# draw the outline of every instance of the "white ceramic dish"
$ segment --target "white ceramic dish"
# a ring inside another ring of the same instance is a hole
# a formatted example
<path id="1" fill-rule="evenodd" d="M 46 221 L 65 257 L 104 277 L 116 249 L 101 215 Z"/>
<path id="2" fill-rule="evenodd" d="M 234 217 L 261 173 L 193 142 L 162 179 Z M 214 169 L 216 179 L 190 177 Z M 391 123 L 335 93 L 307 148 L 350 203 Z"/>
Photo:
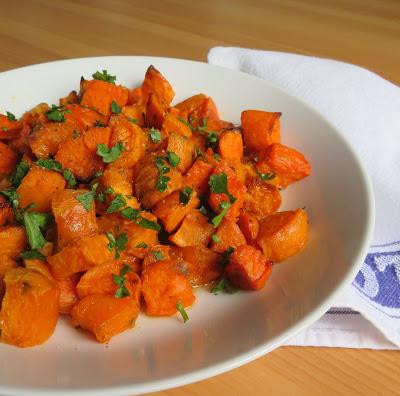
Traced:
<path id="1" fill-rule="evenodd" d="M 239 122 L 241 111 L 245 109 L 264 109 L 282 112 L 282 142 L 303 151 L 313 166 L 313 176 L 288 188 L 284 195 L 284 208 L 306 207 L 310 217 L 311 229 L 308 247 L 302 254 L 282 264 L 276 265 L 272 276 L 263 291 L 215 296 L 199 289 L 196 303 L 188 312 L 191 319 L 184 326 L 178 317 L 151 319 L 142 315 L 138 320 L 136 328 L 114 338 L 109 345 L 98 344 L 85 334 L 75 330 L 64 321 L 58 324 L 55 334 L 45 345 L 27 350 L 0 344 L 0 394 L 37 395 L 83 394 L 110 395 L 136 394 L 174 387 L 203 379 L 240 366 L 270 351 L 321 316 L 329 307 L 332 300 L 354 277 L 366 253 L 374 222 L 373 196 L 369 180 L 356 156 L 339 132 L 314 111 L 301 102 L 264 81 L 249 75 L 190 61 L 161 58 L 139 57 L 100 57 L 55 62 L 26 67 L 0 74 L 0 112 L 8 110 L 18 114 L 40 102 L 57 103 L 57 99 L 78 86 L 80 76 L 90 77 L 93 72 L 104 69 L 117 76 L 117 81 L 130 87 L 140 83 L 149 64 L 155 65 L 172 84 L 179 100 L 199 92 L 207 93 L 214 98 L 224 119 Z"/>

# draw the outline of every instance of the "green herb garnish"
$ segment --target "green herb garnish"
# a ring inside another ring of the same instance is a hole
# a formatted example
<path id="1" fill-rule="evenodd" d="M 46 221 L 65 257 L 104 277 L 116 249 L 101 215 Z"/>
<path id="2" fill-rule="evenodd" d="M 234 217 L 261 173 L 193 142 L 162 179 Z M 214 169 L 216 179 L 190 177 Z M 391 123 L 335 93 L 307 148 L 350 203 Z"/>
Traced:
<path id="1" fill-rule="evenodd" d="M 190 200 L 191 195 L 193 192 L 193 188 L 187 187 L 186 185 L 179 193 L 179 198 L 181 203 L 185 206 L 187 205 Z"/>
<path id="2" fill-rule="evenodd" d="M 236 199 L 228 190 L 228 179 L 226 173 L 222 172 L 223 173 L 211 175 L 209 180 L 209 184 L 211 192 L 218 194 L 225 194 L 229 197 L 230 201 L 230 203 L 235 203 Z"/>
<path id="3" fill-rule="evenodd" d="M 63 176 L 64 178 L 67 182 L 68 187 L 71 188 L 75 187 L 77 184 L 77 182 L 71 170 L 69 169 L 65 169 L 63 172 Z"/>
<path id="4" fill-rule="evenodd" d="M 121 113 L 121 108 L 118 104 L 117 102 L 113 101 L 111 103 L 111 112 L 115 114 L 117 114 Z"/>
<path id="5" fill-rule="evenodd" d="M 232 286 L 228 279 L 224 278 L 223 277 L 209 292 L 216 295 L 220 293 L 234 294 L 238 292 L 238 289 Z"/>
<path id="6" fill-rule="evenodd" d="M 148 246 L 146 243 L 142 242 L 140 243 L 137 245 L 136 244 L 136 248 L 147 248 Z"/>
<path id="7" fill-rule="evenodd" d="M 14 122 L 12 121 L 17 121 L 17 119 L 13 113 L 6 111 L 6 114 L 9 121 Z"/>
<path id="8" fill-rule="evenodd" d="M 65 114 L 69 114 L 72 112 L 68 109 L 62 109 L 61 107 L 54 105 L 52 105 L 51 109 L 48 111 L 46 113 L 47 118 L 52 121 L 57 122 L 64 122 L 65 120 Z"/>
<path id="9" fill-rule="evenodd" d="M 222 209 L 220 213 L 217 216 L 213 217 L 211 221 L 214 226 L 214 228 L 217 228 L 220 224 L 222 220 L 226 214 L 228 210 L 231 206 L 231 203 L 227 202 L 228 201 L 223 201 L 219 206 L 220 209 Z"/>
<path id="10" fill-rule="evenodd" d="M 188 127 L 192 130 L 193 130 L 193 126 L 187 121 L 182 117 L 178 116 L 179 121 L 186 125 Z"/>
<path id="11" fill-rule="evenodd" d="M 129 291 L 126 287 L 125 285 L 127 280 L 125 276 L 128 272 L 132 272 L 132 268 L 125 264 L 120 271 L 119 275 L 112 274 L 112 277 L 114 282 L 118 287 L 116 291 L 114 296 L 117 298 L 122 298 L 126 297 L 130 295 Z"/>
<path id="12" fill-rule="evenodd" d="M 35 164 L 42 168 L 49 170 L 53 170 L 59 172 L 62 170 L 62 166 L 59 162 L 49 158 L 46 159 L 42 158 L 36 161 Z"/>
<path id="13" fill-rule="evenodd" d="M 120 256 L 120 252 L 126 249 L 126 245 L 128 241 L 127 234 L 125 233 L 121 233 L 116 236 L 116 237 L 111 233 L 113 232 L 106 232 L 107 237 L 109 241 L 108 245 L 107 246 L 108 250 L 113 251 L 111 250 L 115 249 L 115 259 L 118 259 Z"/>
<path id="14" fill-rule="evenodd" d="M 168 188 L 168 184 L 166 184 L 170 181 L 170 177 L 164 175 L 169 172 L 170 168 L 165 164 L 164 159 L 163 157 L 157 157 L 155 161 L 156 166 L 159 172 L 159 177 L 156 183 L 156 187 L 160 192 L 164 192 Z"/>
<path id="15" fill-rule="evenodd" d="M 109 75 L 106 69 L 101 72 L 97 71 L 93 74 L 92 75 L 93 79 L 100 80 L 114 84 L 115 84 L 116 78 L 116 76 Z"/>
<path id="16" fill-rule="evenodd" d="M 96 191 L 98 187 L 98 183 L 97 183 L 92 186 L 92 187 L 91 191 L 86 192 L 82 194 L 76 196 L 76 198 L 82 205 L 87 211 L 90 211 L 96 195 Z"/>
<path id="17" fill-rule="evenodd" d="M 163 260 L 165 258 L 162 251 L 153 251 L 152 253 L 156 260 L 159 261 Z"/>
<path id="18" fill-rule="evenodd" d="M 217 234 L 213 234 L 212 236 L 212 240 L 216 243 L 220 243 L 221 241 L 219 237 L 218 238 Z"/>
<path id="19" fill-rule="evenodd" d="M 30 168 L 30 167 L 29 163 L 24 160 L 22 160 L 17 166 L 15 170 L 10 179 L 11 182 L 13 187 L 16 188 L 19 186 L 22 180 L 28 172 Z"/>
<path id="20" fill-rule="evenodd" d="M 21 258 L 26 259 L 34 259 L 45 260 L 45 256 L 43 254 L 36 250 L 29 250 L 21 253 Z"/>
<path id="21" fill-rule="evenodd" d="M 42 231 L 47 227 L 49 223 L 51 218 L 48 214 L 36 212 L 30 212 L 24 211 L 23 216 L 23 221 L 26 231 L 28 239 L 30 245 L 33 250 L 42 248 L 46 242 L 47 242 L 43 236 Z"/>
<path id="22" fill-rule="evenodd" d="M 119 212 L 123 217 L 124 217 L 130 220 L 133 220 L 135 223 L 143 228 L 150 229 L 157 231 L 160 231 L 161 227 L 159 224 L 153 221 L 147 219 L 141 216 L 139 210 L 128 207 Z"/>
<path id="23" fill-rule="evenodd" d="M 103 162 L 108 164 L 112 162 L 117 159 L 121 155 L 124 150 L 124 145 L 120 142 L 117 143 L 117 144 L 113 146 L 109 149 L 105 144 L 98 144 L 97 147 L 97 155 L 101 156 L 103 158 Z"/>
<path id="24" fill-rule="evenodd" d="M 106 213 L 108 213 L 108 214 L 117 212 L 126 205 L 126 201 L 122 194 L 117 194 L 114 198 L 110 205 L 107 209 Z"/>
<path id="25" fill-rule="evenodd" d="M 160 131 L 152 127 L 149 131 L 150 136 L 151 140 L 155 143 L 157 143 L 161 142 L 162 138 L 162 136 Z"/>
<path id="26" fill-rule="evenodd" d="M 171 151 L 169 151 L 167 152 L 168 160 L 169 162 L 172 167 L 175 168 L 179 165 L 180 161 L 180 157 L 175 153 Z"/>
<path id="27" fill-rule="evenodd" d="M 277 176 L 276 175 L 275 173 L 261 173 L 257 172 L 259 177 L 264 181 L 268 181 L 273 179 Z"/>
<path id="28" fill-rule="evenodd" d="M 189 319 L 189 318 L 187 314 L 181 300 L 179 300 L 176 306 L 176 308 L 181 315 L 184 322 L 185 324 Z"/>

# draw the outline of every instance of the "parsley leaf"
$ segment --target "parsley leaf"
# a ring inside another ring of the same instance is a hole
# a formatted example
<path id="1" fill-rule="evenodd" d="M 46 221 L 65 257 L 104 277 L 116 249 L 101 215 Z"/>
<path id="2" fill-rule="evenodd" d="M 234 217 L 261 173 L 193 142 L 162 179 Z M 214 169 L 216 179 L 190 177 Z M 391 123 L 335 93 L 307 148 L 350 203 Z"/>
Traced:
<path id="1" fill-rule="evenodd" d="M 168 184 L 167 184 L 170 180 L 170 178 L 164 175 L 170 171 L 169 167 L 165 165 L 163 157 L 157 157 L 155 161 L 157 169 L 158 169 L 159 173 L 159 177 L 156 183 L 156 187 L 160 192 L 164 192 L 168 188 Z"/>
<path id="2" fill-rule="evenodd" d="M 97 147 L 97 155 L 101 156 L 103 158 L 103 162 L 106 163 L 110 163 L 117 159 L 121 155 L 124 150 L 124 145 L 120 142 L 117 143 L 117 144 L 113 146 L 109 149 L 105 144 L 98 144 Z"/>
<path id="3" fill-rule="evenodd" d="M 171 166 L 175 168 L 179 165 L 180 161 L 180 157 L 175 153 L 171 151 L 169 151 L 167 152 L 168 158 L 168 160 Z"/>
<path id="4" fill-rule="evenodd" d="M 224 278 L 223 277 L 209 292 L 216 295 L 220 293 L 234 294 L 238 292 L 238 289 L 232 286 L 228 279 Z"/>
<path id="5" fill-rule="evenodd" d="M 125 285 L 127 280 L 125 276 L 127 273 L 132 271 L 131 267 L 125 264 L 120 271 L 119 275 L 112 274 L 112 277 L 114 282 L 118 287 L 116 291 L 114 296 L 117 298 L 122 298 L 126 297 L 130 295 L 129 291 L 126 287 Z"/>
<path id="6" fill-rule="evenodd" d="M 72 134 L 72 138 L 75 139 L 76 139 L 81 136 L 80 132 L 76 130 L 74 130 Z"/>
<path id="7" fill-rule="evenodd" d="M 24 160 L 22 160 L 17 166 L 15 170 L 10 179 L 11 182 L 13 187 L 16 188 L 19 186 L 22 180 L 28 172 L 30 168 L 30 167 L 29 163 Z"/>
<path id="8" fill-rule="evenodd" d="M 141 216 L 140 217 L 140 212 L 139 210 L 128 207 L 119 212 L 124 218 L 135 221 L 136 224 L 142 227 L 147 229 L 151 229 L 156 231 L 160 231 L 161 227 L 158 223 L 147 219 Z"/>
<path id="9" fill-rule="evenodd" d="M 150 136 L 151 140 L 155 143 L 159 143 L 162 139 L 162 136 L 160 131 L 152 127 L 149 131 Z"/>
<path id="10" fill-rule="evenodd" d="M 189 318 L 187 314 L 181 300 L 179 300 L 176 306 L 176 308 L 181 315 L 184 322 L 185 324 L 189 319 Z"/>
<path id="11" fill-rule="evenodd" d="M 144 242 L 140 242 L 137 246 L 136 244 L 136 248 L 146 248 L 149 246 Z"/>
<path id="12" fill-rule="evenodd" d="M 141 217 L 137 222 L 137 224 L 143 228 L 149 229 L 157 231 L 160 231 L 161 227 L 158 223 L 147 219 L 143 217 Z"/>
<path id="13" fill-rule="evenodd" d="M 159 261 L 163 260 L 165 258 L 162 251 L 153 251 L 152 253 L 156 260 Z"/>
<path id="14" fill-rule="evenodd" d="M 224 201 L 220 204 L 220 207 L 222 210 L 217 216 L 213 217 L 211 221 L 214 226 L 214 228 L 217 228 L 220 224 L 222 220 L 231 206 L 230 202 Z"/>
<path id="15" fill-rule="evenodd" d="M 111 112 L 115 114 L 117 114 L 121 113 L 121 108 L 118 104 L 117 102 L 113 101 L 111 103 Z"/>
<path id="16" fill-rule="evenodd" d="M 220 243 L 221 241 L 217 234 L 212 234 L 212 236 L 211 236 L 213 241 L 216 243 Z"/>
<path id="17" fill-rule="evenodd" d="M 222 172 L 223 173 L 211 175 L 209 180 L 209 184 L 211 191 L 212 192 L 218 194 L 225 194 L 229 197 L 230 201 L 230 203 L 235 203 L 236 199 L 228 190 L 228 179 L 226 173 Z"/>
<path id="18" fill-rule="evenodd" d="M 27 250 L 29 251 L 25 251 L 20 254 L 21 258 L 26 259 L 34 259 L 45 260 L 45 256 L 43 254 L 36 250 Z"/>
<path id="19" fill-rule="evenodd" d="M 65 120 L 65 114 L 70 114 L 71 112 L 70 110 L 66 109 L 61 109 L 60 107 L 53 105 L 52 105 L 51 109 L 48 111 L 46 113 L 47 118 L 52 121 L 57 122 L 64 122 Z"/>
<path id="20" fill-rule="evenodd" d="M 54 170 L 60 172 L 62 168 L 62 165 L 58 162 L 52 159 L 48 158 L 46 159 L 42 158 L 40 159 L 39 159 L 35 162 L 39 167 L 50 170 Z"/>
<path id="21" fill-rule="evenodd" d="M 225 265 L 227 265 L 229 262 L 231 256 L 235 249 L 231 246 L 229 246 L 223 253 L 223 260 L 222 264 Z"/>
<path id="22" fill-rule="evenodd" d="M 193 130 L 193 126 L 187 121 L 182 117 L 178 116 L 179 121 L 186 125 L 188 127 L 192 130 Z"/>
<path id="23" fill-rule="evenodd" d="M 107 209 L 106 213 L 111 214 L 109 213 L 114 213 L 118 211 L 125 206 L 126 206 L 126 201 L 122 194 L 117 194 Z"/>
<path id="24" fill-rule="evenodd" d="M 10 112 L 7 111 L 6 113 L 8 120 L 12 122 L 13 121 L 17 121 L 17 120 L 14 114 Z"/>
<path id="25" fill-rule="evenodd" d="M 77 184 L 77 182 L 71 170 L 69 169 L 65 169 L 63 172 L 63 176 L 64 178 L 67 182 L 68 187 L 71 188 L 75 187 Z"/>
<path id="26" fill-rule="evenodd" d="M 106 69 L 101 72 L 97 71 L 93 74 L 92 75 L 93 79 L 100 80 L 114 84 L 115 84 L 116 78 L 116 76 L 109 75 Z"/>
<path id="27" fill-rule="evenodd" d="M 6 197 L 10 202 L 13 208 L 14 212 L 18 210 L 19 204 L 19 195 L 16 191 L 15 189 L 11 188 L 8 189 L 0 191 L 0 193 Z"/>
<path id="28" fill-rule="evenodd" d="M 264 181 L 268 181 L 273 179 L 277 176 L 276 175 L 275 173 L 261 173 L 257 172 L 259 177 Z"/>
<path id="29" fill-rule="evenodd" d="M 29 212 L 25 211 L 23 214 L 23 220 L 27 235 L 28 239 L 30 245 L 33 250 L 42 248 L 47 241 L 45 239 L 42 234 L 42 230 L 46 228 L 50 221 L 50 217 L 48 214 L 35 212 Z"/>
<path id="30" fill-rule="evenodd" d="M 184 187 L 182 191 L 179 192 L 179 198 L 181 203 L 185 206 L 187 205 L 190 200 L 191 195 L 193 192 L 193 188 L 187 187 L 188 186 Z"/>
<path id="31" fill-rule="evenodd" d="M 140 215 L 140 211 L 136 209 L 130 208 L 132 207 L 128 207 L 124 209 L 119 213 L 122 215 L 122 216 L 130 220 L 136 220 L 138 219 Z"/>
<path id="32" fill-rule="evenodd" d="M 128 121 L 129 121 L 135 124 L 139 124 L 139 120 L 131 117 L 127 117 Z"/>
<path id="33" fill-rule="evenodd" d="M 118 234 L 116 238 L 112 233 L 113 232 L 106 232 L 107 237 L 109 241 L 109 242 L 107 246 L 108 250 L 113 251 L 111 250 L 115 249 L 115 259 L 118 259 L 120 256 L 120 252 L 126 249 L 126 245 L 128 241 L 127 234 L 125 233 Z"/>
<path id="34" fill-rule="evenodd" d="M 96 191 L 98 186 L 98 182 L 92 186 L 92 187 L 91 191 L 86 192 L 82 194 L 76 196 L 76 198 L 82 205 L 86 210 L 86 211 L 90 211 L 96 195 Z"/>

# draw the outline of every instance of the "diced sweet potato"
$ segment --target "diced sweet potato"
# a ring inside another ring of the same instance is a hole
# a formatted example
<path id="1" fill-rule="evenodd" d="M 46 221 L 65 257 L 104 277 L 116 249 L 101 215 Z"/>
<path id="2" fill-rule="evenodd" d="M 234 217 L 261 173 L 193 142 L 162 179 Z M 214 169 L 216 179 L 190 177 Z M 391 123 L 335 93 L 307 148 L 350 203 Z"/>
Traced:
<path id="1" fill-rule="evenodd" d="M 42 212 L 50 212 L 52 199 L 55 194 L 61 191 L 65 188 L 66 182 L 62 175 L 58 172 L 41 168 L 33 165 L 29 171 L 23 179 L 17 190 L 20 197 L 20 207 L 25 208 L 29 205 L 34 204 L 31 210 Z"/>
<path id="2" fill-rule="evenodd" d="M 37 158 L 46 158 L 51 155 L 55 155 L 59 149 L 60 145 L 65 141 L 73 136 L 75 130 L 74 126 L 63 122 L 48 122 L 33 131 L 28 138 L 29 146 Z"/>
<path id="3" fill-rule="evenodd" d="M 91 236 L 85 237 L 65 247 L 58 253 L 47 258 L 49 264 L 53 275 L 57 280 L 69 278 L 73 275 L 79 272 L 85 271 L 94 266 L 99 265 L 113 259 L 115 254 L 114 250 L 108 248 L 109 241 L 105 234 Z"/>
<path id="4" fill-rule="evenodd" d="M 13 212 L 10 204 L 4 196 L 0 194 L 0 226 L 4 226 L 5 225 L 11 220 L 13 216 Z"/>
<path id="5" fill-rule="evenodd" d="M 143 269 L 150 265 L 160 261 L 170 260 L 170 246 L 166 245 L 153 245 L 148 251 L 148 252 L 143 261 L 142 266 Z"/>
<path id="6" fill-rule="evenodd" d="M 92 294 L 85 297 L 74 306 L 71 311 L 71 321 L 74 326 L 78 326 L 91 332 L 100 343 L 106 343 L 114 336 L 134 326 L 135 321 L 139 314 L 140 310 L 140 305 L 135 299 L 127 297 L 123 298 L 117 298 L 111 295 L 97 294 Z"/>
<path id="7" fill-rule="evenodd" d="M 167 150 L 176 154 L 180 159 L 177 169 L 183 173 L 187 171 L 192 165 L 196 155 L 195 149 L 195 145 L 192 140 L 182 135 L 173 132 L 169 135 L 168 139 L 168 143 Z"/>
<path id="8" fill-rule="evenodd" d="M 204 195 L 207 191 L 209 186 L 208 185 L 209 178 L 213 171 L 215 166 L 213 162 L 208 161 L 206 157 L 200 157 L 195 161 L 191 167 L 186 173 L 184 177 L 184 184 L 189 186 L 193 188 L 197 193 L 200 196 Z"/>
<path id="9" fill-rule="evenodd" d="M 0 314 L 0 319 L 1 341 L 21 347 L 27 347 L 42 344 L 52 335 L 58 318 L 58 305 L 59 291 L 55 283 L 40 273 L 32 269 L 20 268 L 15 268 L 7 270 L 4 280 L 6 285 L 6 292 L 2 304 L 2 308 Z"/>
<path id="10" fill-rule="evenodd" d="M 6 271 L 12 268 L 16 268 L 17 266 L 17 262 L 9 257 L 9 256 L 3 254 L 1 255 L 0 256 L 0 302 L 3 299 L 5 291 L 5 284 L 3 280 L 3 279 L 5 275 Z"/>
<path id="11" fill-rule="evenodd" d="M 277 112 L 270 112 L 255 110 L 247 110 L 242 112 L 241 117 L 241 125 L 245 144 L 250 151 L 257 152 L 265 149 L 273 143 L 280 143 L 280 120 L 281 113 Z"/>
<path id="12" fill-rule="evenodd" d="M 175 95 L 174 91 L 169 83 L 163 76 L 155 67 L 151 65 L 147 70 L 145 76 L 141 89 L 141 98 L 142 102 L 139 104 L 145 104 L 148 100 L 151 93 L 153 93 L 159 100 L 163 102 L 168 106 L 170 105 Z"/>
<path id="13" fill-rule="evenodd" d="M 78 104 L 69 104 L 71 105 L 66 105 L 64 109 L 67 110 L 64 114 L 65 119 L 65 123 L 72 126 L 78 130 L 85 130 L 89 128 L 93 127 L 97 124 L 105 125 L 108 121 L 108 117 L 101 114 L 94 109 L 82 106 Z"/>
<path id="14" fill-rule="evenodd" d="M 119 107 L 126 106 L 128 99 L 128 89 L 122 86 L 99 80 L 85 81 L 83 85 L 84 89 L 81 93 L 81 105 L 87 107 L 96 109 L 100 113 L 107 116 L 111 114 L 111 105 L 114 101 Z"/>
<path id="15" fill-rule="evenodd" d="M 192 132 L 187 122 L 183 118 L 179 116 L 179 111 L 176 109 L 171 109 L 165 116 L 164 121 L 162 125 L 162 130 L 167 137 L 173 132 L 179 135 L 184 136 L 188 138 L 192 138 Z"/>
<path id="16" fill-rule="evenodd" d="M 76 291 L 80 300 L 89 295 L 98 294 L 104 294 L 115 295 L 118 288 L 117 284 L 114 282 L 112 274 L 119 275 L 120 272 L 124 265 L 129 265 L 121 260 L 113 260 L 98 266 L 90 268 L 80 279 L 76 287 Z M 126 286 L 133 293 L 132 297 L 139 302 L 140 294 L 140 279 L 133 269 L 124 276 L 127 279 Z M 139 295 L 135 294 L 139 293 Z"/>
<path id="17" fill-rule="evenodd" d="M 226 160 L 230 163 L 235 164 L 240 163 L 243 157 L 243 143 L 242 134 L 238 131 L 231 130 L 223 132 L 219 137 L 218 140 L 218 149 L 220 154 L 222 158 Z"/>
<path id="18" fill-rule="evenodd" d="M 153 208 L 153 212 L 159 219 L 164 226 L 165 229 L 170 233 L 174 231 L 179 225 L 182 221 L 185 216 L 190 210 L 199 206 L 200 202 L 195 191 L 191 193 L 189 200 L 186 204 L 182 203 L 180 199 L 180 191 L 175 191 L 168 196 L 157 203 Z"/>
<path id="19" fill-rule="evenodd" d="M 223 256 L 203 246 L 188 246 L 186 247 L 171 247 L 170 255 L 173 260 L 177 263 L 179 271 L 186 276 L 192 286 L 203 286 L 221 278 L 224 270 Z"/>
<path id="20" fill-rule="evenodd" d="M 110 125 L 112 129 L 111 142 L 110 141 L 111 146 L 115 146 L 118 143 L 122 143 L 124 149 L 121 155 L 116 160 L 111 163 L 112 167 L 123 168 L 133 168 L 144 155 L 145 153 L 147 140 L 146 135 L 142 129 L 122 115 L 121 115 L 111 117 L 109 126 Z"/>
<path id="21" fill-rule="evenodd" d="M 52 281 L 55 282 L 55 280 L 52 275 L 50 271 L 50 269 L 46 262 L 38 259 L 24 259 L 24 262 L 25 268 L 33 270 L 40 273 L 41 274 Z"/>
<path id="22" fill-rule="evenodd" d="M 259 223 L 256 216 L 254 214 L 243 211 L 240 215 L 239 217 L 238 224 L 246 240 L 249 245 L 254 245 L 259 231 Z"/>
<path id="23" fill-rule="evenodd" d="M 95 206 L 94 203 L 89 211 L 78 201 L 77 196 L 81 195 L 89 191 L 86 190 L 76 190 L 66 189 L 54 194 L 52 205 L 52 209 L 57 226 L 58 247 L 62 248 L 70 243 L 87 236 L 93 235 L 97 233 L 97 226 L 95 210 Z"/>
<path id="24" fill-rule="evenodd" d="M 168 316 L 177 313 L 177 305 L 180 301 L 185 308 L 190 306 L 194 303 L 195 299 L 191 286 L 187 278 L 181 274 L 174 262 L 166 260 L 157 262 L 147 266 L 143 270 L 141 278 L 142 282 L 142 293 L 145 304 L 145 314 L 152 316 Z"/>
<path id="25" fill-rule="evenodd" d="M 257 164 L 257 169 L 262 173 L 274 172 L 277 176 L 276 179 L 271 180 L 271 182 L 279 187 L 283 188 L 294 182 L 295 182 L 300 180 L 311 174 L 311 167 L 304 155 L 296 150 L 278 143 L 270 145 L 267 149 L 263 151 Z"/>
<path id="26" fill-rule="evenodd" d="M 2 226 L 0 229 L 0 256 L 4 255 L 8 256 L 13 259 L 19 259 L 20 253 L 25 250 L 27 243 L 27 239 L 24 227 L 14 226 Z"/>
<path id="27" fill-rule="evenodd" d="M 201 211 L 196 209 L 191 209 L 186 215 L 181 225 L 178 230 L 174 234 L 170 235 L 169 240 L 176 245 L 181 247 L 188 246 L 202 246 L 206 247 L 210 241 L 213 233 L 213 225 L 209 223 L 208 219 Z"/>
<path id="28" fill-rule="evenodd" d="M 0 114 L 0 140 L 7 140 L 15 138 L 19 136 L 19 132 L 22 127 L 22 122 L 17 120 L 13 121 L 9 119 L 7 115 Z"/>
<path id="29" fill-rule="evenodd" d="M 174 106 L 180 111 L 181 115 L 186 115 L 186 116 L 190 115 L 193 111 L 200 107 L 203 102 L 207 99 L 207 96 L 203 94 L 198 94 L 191 97 L 190 97 L 176 105 Z"/>
<path id="30" fill-rule="evenodd" d="M 267 261 L 260 251 L 249 245 L 242 245 L 235 250 L 230 257 L 230 261 L 225 271 L 226 276 L 235 287 L 246 290 L 260 290 L 265 284 L 270 275 L 272 269 L 271 262 Z"/>
<path id="31" fill-rule="evenodd" d="M 242 245 L 246 244 L 246 240 L 242 232 L 239 227 L 236 223 L 232 221 L 224 218 L 215 233 L 217 242 L 213 241 L 211 245 L 211 249 L 216 252 L 221 253 L 225 252 L 229 247 L 236 248 Z"/>
<path id="32" fill-rule="evenodd" d="M 230 122 L 225 121 L 218 119 L 209 119 L 211 118 L 207 119 L 207 129 L 211 131 L 217 132 L 221 132 L 228 129 L 234 129 L 234 124 L 233 124 Z"/>
<path id="33" fill-rule="evenodd" d="M 308 218 L 306 212 L 302 209 L 298 209 L 294 211 L 280 212 L 267 217 L 260 222 L 260 227 L 257 242 L 263 252 L 264 256 L 273 261 L 280 262 L 302 251 L 306 245 L 308 234 Z"/>
<path id="34" fill-rule="evenodd" d="M 17 162 L 18 158 L 17 154 L 10 148 L 4 143 L 0 141 L 0 179 L 4 177 L 5 176 L 9 175 L 13 172 Z"/>
<path id="35" fill-rule="evenodd" d="M 157 155 L 157 153 L 153 153 L 138 164 L 136 168 L 135 180 L 134 184 L 136 197 L 139 199 L 143 207 L 147 208 L 151 208 L 158 202 L 183 186 L 183 177 L 179 171 L 166 163 L 165 163 L 169 170 L 169 172 L 163 175 L 171 179 L 167 183 L 167 187 L 164 191 L 160 191 L 157 187 L 157 182 L 160 176 L 160 174 L 155 162 L 157 158 L 165 158 L 166 152 L 162 152 Z"/>
<path id="36" fill-rule="evenodd" d="M 281 197 L 278 189 L 274 186 L 264 182 L 258 178 L 254 178 L 248 183 L 246 192 L 244 195 L 244 201 L 243 210 L 250 213 L 254 214 L 259 220 L 267 216 L 276 212 L 279 208 L 281 204 Z"/>
<path id="37" fill-rule="evenodd" d="M 21 119 L 24 122 L 28 124 L 32 127 L 34 127 L 40 124 L 42 124 L 48 121 L 47 117 L 46 117 L 45 113 L 51 109 L 47 103 L 40 103 L 30 110 L 24 113 Z"/>
<path id="38" fill-rule="evenodd" d="M 64 97 L 59 99 L 59 105 L 62 106 L 66 106 L 72 104 L 77 104 L 79 101 L 79 97 L 76 91 L 71 91 L 68 95 Z"/>
<path id="39" fill-rule="evenodd" d="M 200 106 L 193 110 L 189 115 L 190 116 L 202 122 L 203 119 L 210 120 L 219 120 L 219 116 L 217 108 L 215 103 L 211 97 L 207 97 L 200 105 Z"/>
<path id="40" fill-rule="evenodd" d="M 60 291 L 58 306 L 59 313 L 64 314 L 70 314 L 72 307 L 79 301 L 78 296 L 76 292 L 76 286 L 79 280 L 80 276 L 81 275 L 77 274 L 69 278 L 58 280 L 56 282 Z"/>
<path id="41" fill-rule="evenodd" d="M 235 172 L 227 162 L 223 160 L 218 162 L 212 174 L 220 176 L 225 173 L 227 177 L 227 185 L 229 193 L 235 198 L 234 204 L 233 202 L 226 213 L 225 218 L 234 221 L 236 221 L 239 215 L 244 202 L 244 194 L 246 189 L 240 179 Z M 220 211 L 220 206 L 222 202 L 229 202 L 230 198 L 224 193 L 217 193 L 211 192 L 209 200 L 210 206 L 216 211 Z"/>
<path id="42" fill-rule="evenodd" d="M 143 105 L 132 104 L 134 105 L 128 105 L 123 107 L 122 110 L 122 114 L 123 114 L 131 119 L 131 121 L 135 121 L 140 127 L 144 126 L 146 107 Z"/>
<path id="43" fill-rule="evenodd" d="M 153 127 L 159 129 L 161 129 L 164 122 L 165 115 L 168 109 L 168 106 L 155 95 L 156 94 L 151 93 L 147 102 L 146 107 L 145 125 L 150 128 Z"/>

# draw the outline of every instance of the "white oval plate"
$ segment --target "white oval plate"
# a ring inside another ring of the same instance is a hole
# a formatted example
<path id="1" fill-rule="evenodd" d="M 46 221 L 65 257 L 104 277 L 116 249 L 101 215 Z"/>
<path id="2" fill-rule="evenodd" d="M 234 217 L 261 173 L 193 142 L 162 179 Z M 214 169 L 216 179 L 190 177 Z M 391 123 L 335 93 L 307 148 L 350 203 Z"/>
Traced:
<path id="1" fill-rule="evenodd" d="M 373 195 L 368 178 L 355 154 L 341 134 L 313 110 L 300 101 L 262 80 L 246 74 L 191 61 L 163 58 L 141 57 L 101 57 L 69 60 L 30 66 L 0 74 L 0 112 L 7 110 L 19 114 L 40 102 L 57 103 L 58 98 L 79 87 L 80 76 L 88 78 L 97 70 L 107 69 L 121 83 L 130 87 L 141 84 L 146 68 L 152 64 L 160 70 L 171 83 L 176 93 L 175 102 L 202 91 L 214 98 L 224 119 L 239 123 L 241 110 L 260 109 L 282 112 L 282 142 L 305 153 L 313 167 L 312 177 L 289 187 L 284 193 L 284 208 L 306 207 L 310 217 L 311 232 L 307 249 L 300 255 L 274 267 L 272 276 L 263 291 L 216 296 L 198 289 L 196 303 L 188 312 L 190 320 L 184 325 L 179 317 L 151 318 L 141 315 L 135 328 L 113 338 L 109 345 L 98 344 L 87 334 L 75 330 L 64 320 L 59 322 L 54 336 L 44 345 L 27 350 L 0 344 L 0 393 L 24 395 L 85 394 L 108 395 L 136 394 L 170 388 L 207 378 L 242 365 L 267 353 L 316 320 L 329 308 L 332 300 L 354 277 L 366 254 L 374 222 Z"/>

